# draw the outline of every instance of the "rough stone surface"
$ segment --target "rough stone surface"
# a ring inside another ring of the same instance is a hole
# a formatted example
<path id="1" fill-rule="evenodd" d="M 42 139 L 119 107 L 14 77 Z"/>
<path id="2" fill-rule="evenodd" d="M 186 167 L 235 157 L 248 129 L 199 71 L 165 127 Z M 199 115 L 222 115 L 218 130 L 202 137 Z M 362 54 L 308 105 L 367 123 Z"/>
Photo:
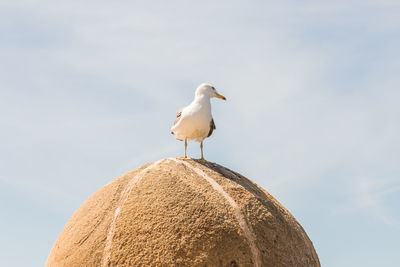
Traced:
<path id="1" fill-rule="evenodd" d="M 68 266 L 232 266 L 269 266 L 273 267 L 286 266 L 320 266 L 318 257 L 311 242 L 303 229 L 291 214 L 276 200 L 269 194 L 250 180 L 218 164 L 190 159 L 165 159 L 158 162 L 148 164 L 125 174 L 116 179 L 95 193 L 73 214 L 55 243 L 46 263 L 47 267 Z"/>

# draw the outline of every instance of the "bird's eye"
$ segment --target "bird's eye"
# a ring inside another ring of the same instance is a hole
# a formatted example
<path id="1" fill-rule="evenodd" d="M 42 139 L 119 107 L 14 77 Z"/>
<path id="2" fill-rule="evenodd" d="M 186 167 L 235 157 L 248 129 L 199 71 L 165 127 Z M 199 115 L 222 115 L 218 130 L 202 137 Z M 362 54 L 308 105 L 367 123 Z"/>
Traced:
<path id="1" fill-rule="evenodd" d="M 212 89 L 213 90 L 215 91 L 216 90 L 213 86 Z"/>

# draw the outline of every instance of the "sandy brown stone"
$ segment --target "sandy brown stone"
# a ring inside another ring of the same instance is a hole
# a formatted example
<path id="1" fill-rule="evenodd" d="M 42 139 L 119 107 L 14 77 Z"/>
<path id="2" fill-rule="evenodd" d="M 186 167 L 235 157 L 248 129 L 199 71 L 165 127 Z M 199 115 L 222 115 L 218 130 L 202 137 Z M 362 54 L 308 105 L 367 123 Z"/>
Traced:
<path id="1" fill-rule="evenodd" d="M 185 160 L 165 159 L 155 163 L 149 164 L 127 173 L 116 179 L 91 196 L 71 217 L 54 245 L 46 263 L 47 267 L 68 266 L 268 266 L 274 267 L 285 266 L 320 266 L 319 260 L 312 244 L 302 227 L 288 211 L 268 193 L 243 176 L 217 164 L 189 159 Z"/>

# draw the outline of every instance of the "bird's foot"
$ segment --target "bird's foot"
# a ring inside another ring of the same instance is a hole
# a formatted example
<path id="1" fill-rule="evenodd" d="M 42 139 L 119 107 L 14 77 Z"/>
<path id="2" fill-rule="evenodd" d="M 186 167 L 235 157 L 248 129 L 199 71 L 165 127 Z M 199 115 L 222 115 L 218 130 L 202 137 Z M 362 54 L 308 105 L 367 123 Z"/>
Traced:
<path id="1" fill-rule="evenodd" d="M 182 156 L 184 157 L 177 157 L 177 159 L 183 160 L 187 159 L 191 159 L 186 156 Z"/>

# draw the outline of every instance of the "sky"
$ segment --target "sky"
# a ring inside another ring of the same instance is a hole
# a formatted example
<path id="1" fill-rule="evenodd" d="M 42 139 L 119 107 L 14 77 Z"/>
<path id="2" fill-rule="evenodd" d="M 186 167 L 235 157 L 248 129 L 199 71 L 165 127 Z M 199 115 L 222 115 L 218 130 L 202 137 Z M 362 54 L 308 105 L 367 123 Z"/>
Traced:
<path id="1" fill-rule="evenodd" d="M 400 231 L 400 104 L 400 2 L 387 0 L 287 1 L 98 1 L 0 0 L 0 9 L 0 266 L 43 266 L 54 243 L 70 216 L 89 196 L 116 177 L 143 164 L 163 158 L 181 156 L 184 148 L 183 143 L 175 140 L 169 132 L 177 110 L 192 101 L 196 87 L 204 81 L 213 84 L 228 101 L 212 100 L 213 114 L 217 129 L 204 145 L 206 159 L 221 164 L 250 178 L 273 195 L 295 216 L 312 240 L 322 265 L 326 267 L 383 266 L 398 266 Z M 189 156 L 197 158 L 201 155 L 198 143 L 191 142 L 188 148 Z"/>

